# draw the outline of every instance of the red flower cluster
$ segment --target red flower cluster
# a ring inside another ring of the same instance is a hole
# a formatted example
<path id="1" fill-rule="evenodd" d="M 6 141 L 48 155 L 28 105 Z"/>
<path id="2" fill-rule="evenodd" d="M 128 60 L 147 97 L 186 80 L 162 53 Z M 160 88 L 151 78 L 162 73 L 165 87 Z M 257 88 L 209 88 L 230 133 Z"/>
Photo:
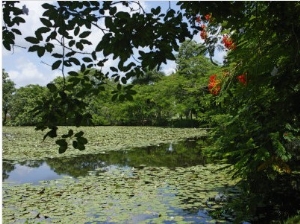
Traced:
<path id="1" fill-rule="evenodd" d="M 201 26 L 202 30 L 200 33 L 200 37 L 204 40 L 208 37 L 208 35 L 206 31 L 206 27 L 203 23 Z"/>
<path id="2" fill-rule="evenodd" d="M 208 22 L 211 20 L 212 16 L 212 14 L 207 14 L 204 16 L 199 16 L 201 15 L 196 16 L 195 22 L 196 20 L 197 24 L 198 22 L 201 29 L 200 36 L 203 40 L 206 40 L 208 36 L 208 34 L 206 30 L 206 25 L 203 23 Z M 202 23 L 201 25 L 199 24 Z"/>
<path id="3" fill-rule="evenodd" d="M 224 44 L 227 49 L 232 50 L 236 48 L 236 46 L 232 39 L 229 37 L 227 36 L 229 35 L 223 35 L 223 39 L 222 40 Z"/>
<path id="4" fill-rule="evenodd" d="M 214 95 L 218 95 L 221 89 L 220 80 L 217 79 L 217 75 L 213 74 L 215 75 L 211 75 L 209 79 L 209 81 L 208 88 L 210 93 Z"/>
<path id="5" fill-rule="evenodd" d="M 201 18 L 204 20 L 204 19 L 209 22 L 211 20 L 212 16 L 211 12 L 210 14 L 206 14 L 206 15 L 201 17 L 201 16 L 200 15 L 196 16 L 196 22 L 199 23 L 201 22 Z"/>
<path id="6" fill-rule="evenodd" d="M 237 76 L 238 81 L 244 85 L 248 85 L 247 84 L 246 74 L 242 74 L 242 75 Z"/>

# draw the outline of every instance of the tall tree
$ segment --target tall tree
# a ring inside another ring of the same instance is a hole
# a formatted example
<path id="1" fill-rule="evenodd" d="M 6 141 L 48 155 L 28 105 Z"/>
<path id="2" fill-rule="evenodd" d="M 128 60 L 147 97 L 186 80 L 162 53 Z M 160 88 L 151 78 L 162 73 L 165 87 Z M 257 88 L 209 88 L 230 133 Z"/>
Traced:
<path id="1" fill-rule="evenodd" d="M 8 115 L 12 106 L 11 103 L 12 98 L 15 91 L 15 83 L 11 80 L 9 78 L 8 72 L 7 74 L 3 68 L 2 70 L 2 113 L 3 117 L 2 122 L 3 126 L 6 125 Z"/>
<path id="2" fill-rule="evenodd" d="M 187 41 L 183 42 L 179 49 L 179 51 L 177 55 L 176 56 L 177 70 L 183 73 L 184 73 L 184 70 L 187 76 L 188 75 L 196 72 L 195 71 L 185 71 L 186 70 L 194 68 L 195 66 L 201 64 L 197 61 L 191 62 L 191 58 L 197 58 L 197 56 L 204 55 L 205 49 L 205 47 L 201 44 L 196 43 L 196 41 L 192 40 L 185 40 Z"/>
<path id="3" fill-rule="evenodd" d="M 36 125 L 41 121 L 41 117 L 40 115 L 36 115 L 34 110 L 43 99 L 48 96 L 49 92 L 47 88 L 37 85 L 27 85 L 27 86 L 19 88 L 16 90 L 11 100 L 11 121 L 13 125 L 18 125 L 22 126 L 27 125 Z"/>

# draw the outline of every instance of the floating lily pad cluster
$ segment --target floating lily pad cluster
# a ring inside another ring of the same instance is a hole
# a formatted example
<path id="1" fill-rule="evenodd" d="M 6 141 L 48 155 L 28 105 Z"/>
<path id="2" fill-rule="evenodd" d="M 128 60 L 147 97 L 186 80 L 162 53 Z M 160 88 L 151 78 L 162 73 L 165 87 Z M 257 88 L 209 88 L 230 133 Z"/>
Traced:
<path id="1" fill-rule="evenodd" d="M 59 154 L 58 151 L 57 146 L 53 140 L 48 138 L 42 142 L 44 133 L 40 131 L 35 131 L 33 127 L 3 127 L 3 159 L 20 161 L 25 160 L 36 160 L 40 159 L 60 157 L 81 155 L 84 154 L 92 154 L 117 150 L 121 150 L 160 144 L 165 143 L 175 142 L 186 139 L 186 138 L 199 137 L 206 135 L 205 129 L 187 128 L 183 129 L 175 128 L 143 127 L 133 127 L 112 126 L 108 127 L 81 127 L 77 130 L 82 130 L 89 141 L 84 151 L 75 150 L 70 148 L 63 154 Z M 58 135 L 68 132 L 69 127 L 60 127 Z M 77 131 L 75 127 L 71 128 Z"/>
<path id="2" fill-rule="evenodd" d="M 6 183 L 3 186 L 3 219 L 4 223 L 26 222 L 57 223 L 145 223 L 166 223 L 171 221 L 185 223 L 216 222 L 208 214 L 223 207 L 223 203 L 209 200 L 221 192 L 228 197 L 237 191 L 225 170 L 217 170 L 224 165 L 212 165 L 170 169 L 163 167 L 145 167 L 126 169 L 116 167 L 107 171 L 99 170 L 91 172 L 89 176 L 76 179 L 71 178 L 49 181 L 44 181 L 39 185 L 24 184 L 12 186 Z"/>
<path id="3" fill-rule="evenodd" d="M 162 166 L 136 163 L 136 166 L 119 166 L 111 165 L 91 170 L 85 176 L 80 175 L 76 178 L 66 177 L 56 180 L 42 181 L 37 185 L 29 184 L 13 185 L 7 182 L 3 183 L 2 191 L 3 197 L 2 213 L 3 223 L 215 223 L 218 218 L 218 223 L 225 223 L 230 219 L 223 208 L 224 203 L 239 192 L 227 171 L 223 163 L 213 164 L 182 166 Z M 188 138 L 201 137 L 206 134 L 205 130 L 199 129 L 184 129 L 141 127 L 89 127 L 83 128 L 90 141 L 85 151 L 69 150 L 60 156 L 52 139 L 42 141 L 43 133 L 35 132 L 33 128 L 3 127 L 3 159 L 13 161 L 24 161 L 57 157 L 68 158 L 78 156 L 83 153 L 93 155 L 101 153 L 108 154 L 118 150 L 141 150 L 137 147 L 141 147 L 181 141 Z M 175 152 L 189 154 L 180 148 L 180 146 Z M 62 132 L 67 130 L 67 127 L 62 127 Z"/>

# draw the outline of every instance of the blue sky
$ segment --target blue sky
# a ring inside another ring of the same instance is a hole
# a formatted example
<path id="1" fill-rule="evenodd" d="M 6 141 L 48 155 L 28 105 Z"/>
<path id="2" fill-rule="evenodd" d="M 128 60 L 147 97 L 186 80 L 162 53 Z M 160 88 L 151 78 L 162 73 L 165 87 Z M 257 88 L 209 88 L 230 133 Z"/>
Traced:
<path id="1" fill-rule="evenodd" d="M 9 52 L 2 47 L 2 66 L 9 75 L 9 76 L 16 84 L 17 88 L 31 84 L 38 84 L 44 86 L 58 76 L 62 75 L 60 70 L 52 70 L 50 66 L 44 63 L 51 64 L 55 61 L 48 55 L 46 55 L 40 58 L 34 53 L 28 51 L 30 44 L 16 34 L 16 44 L 27 49 L 15 47 L 13 52 Z M 26 23 L 19 27 L 19 28 L 23 35 L 23 38 L 27 36 L 33 36 L 35 30 L 42 25 L 39 19 L 43 11 L 41 5 L 45 2 L 39 1 L 22 1 L 18 4 L 21 6 L 25 5 L 29 10 L 29 15 L 24 15 Z M 169 8 L 169 1 L 141 1 L 141 3 L 147 12 L 149 10 L 153 7 L 161 6 L 163 12 Z M 175 71 L 176 63 L 170 61 L 167 65 L 163 65 L 162 69 L 166 74 L 170 74 Z M 94 32 L 91 36 L 92 43 L 96 43 L 95 41 L 99 40 L 99 32 L 97 38 L 97 32 Z M 180 8 L 176 7 L 176 2 L 170 2 L 172 8 L 176 10 Z M 118 63 L 112 60 L 108 62 L 108 67 Z M 200 43 L 200 38 L 198 35 L 193 39 Z M 222 54 L 218 54 L 216 60 L 220 60 L 222 58 Z"/>

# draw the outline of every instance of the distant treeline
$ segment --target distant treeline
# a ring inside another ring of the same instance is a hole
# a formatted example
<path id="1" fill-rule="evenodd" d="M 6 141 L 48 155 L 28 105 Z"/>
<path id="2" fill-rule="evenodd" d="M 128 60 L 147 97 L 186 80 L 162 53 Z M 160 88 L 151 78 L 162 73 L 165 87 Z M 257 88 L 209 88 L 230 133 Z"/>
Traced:
<path id="1" fill-rule="evenodd" d="M 9 79 L 9 75 L 3 69 L 3 84 L 11 87 L 4 90 L 5 98 L 4 100 L 5 110 L 3 110 L 3 124 L 17 126 L 31 126 L 38 125 L 44 115 L 36 109 L 44 108 L 53 112 L 62 115 L 63 119 L 56 121 L 57 125 L 83 125 L 87 126 L 96 125 L 129 125 L 185 127 L 197 127 L 206 125 L 207 114 L 206 114 L 208 102 L 211 97 L 207 88 L 208 76 L 218 68 L 211 64 L 195 46 L 200 46 L 193 42 L 187 42 L 181 46 L 181 50 L 177 58 L 177 72 L 167 76 L 162 72 L 156 69 L 145 72 L 143 76 L 132 79 L 129 84 L 122 84 L 122 89 L 125 85 L 130 86 L 131 96 L 116 99 L 113 94 L 113 90 L 117 88 L 121 84 L 112 78 L 100 80 L 96 80 L 92 75 L 98 71 L 92 70 L 88 73 L 83 74 L 78 72 L 80 76 L 86 76 L 85 83 L 80 82 L 71 90 L 63 91 L 67 94 L 81 94 L 87 85 L 93 86 L 93 90 L 98 91 L 97 97 L 94 93 L 90 98 L 85 95 L 82 101 L 86 104 L 85 111 L 81 111 L 82 117 L 78 117 L 74 118 L 70 116 L 70 111 L 75 110 L 72 106 L 78 102 L 72 102 L 72 98 L 65 98 L 68 102 L 67 106 L 63 105 L 58 102 L 50 108 L 47 102 L 51 100 L 52 94 L 52 88 L 59 89 L 64 87 L 64 81 L 62 77 L 58 77 L 51 82 L 47 87 L 36 85 L 30 85 L 16 89 L 14 87 L 14 83 Z M 73 76 L 66 76 L 66 82 L 74 82 Z M 64 113 L 69 115 L 64 117 Z"/>

